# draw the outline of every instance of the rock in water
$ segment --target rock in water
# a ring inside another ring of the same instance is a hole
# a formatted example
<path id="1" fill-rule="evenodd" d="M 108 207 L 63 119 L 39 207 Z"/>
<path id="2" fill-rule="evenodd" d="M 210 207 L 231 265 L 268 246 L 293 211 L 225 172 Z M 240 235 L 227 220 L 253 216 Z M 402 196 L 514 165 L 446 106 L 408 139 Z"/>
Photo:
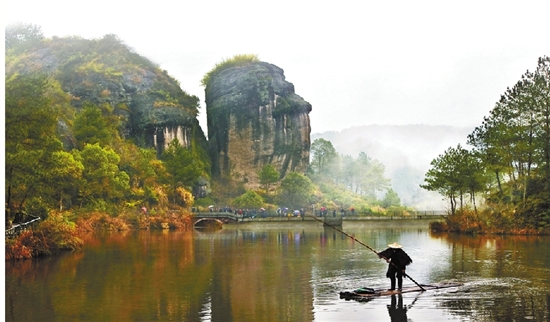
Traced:
<path id="1" fill-rule="evenodd" d="M 285 80 L 284 71 L 277 66 L 264 62 L 250 62 L 243 65 L 225 69 L 212 76 L 205 89 L 209 141 L 211 152 L 213 175 L 230 179 L 243 183 L 248 187 L 257 187 L 259 181 L 257 173 L 265 164 L 271 164 L 279 171 L 281 178 L 291 171 L 305 173 L 309 160 L 311 130 L 309 116 L 312 106 L 294 92 L 294 85 Z"/>

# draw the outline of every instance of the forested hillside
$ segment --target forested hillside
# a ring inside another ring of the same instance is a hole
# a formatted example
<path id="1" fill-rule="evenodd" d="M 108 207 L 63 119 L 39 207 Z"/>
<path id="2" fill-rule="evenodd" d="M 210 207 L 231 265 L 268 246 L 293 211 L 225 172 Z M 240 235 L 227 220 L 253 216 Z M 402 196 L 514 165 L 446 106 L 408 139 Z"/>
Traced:
<path id="1" fill-rule="evenodd" d="M 421 210 L 443 210 L 448 207 L 440 194 L 424 190 L 420 186 L 424 181 L 424 176 L 430 167 L 430 162 L 449 146 L 454 145 L 460 142 L 465 143 L 467 135 L 472 131 L 474 127 L 466 127 L 438 126 L 417 124 L 415 125 L 369 125 L 353 127 L 336 132 L 326 132 L 312 134 L 312 140 L 322 138 L 331 142 L 338 153 L 355 158 L 361 153 L 381 163 L 385 168 L 385 174 L 390 180 L 390 186 L 399 196 L 403 204 Z"/>
<path id="2" fill-rule="evenodd" d="M 46 217 L 49 209 L 68 210 L 85 209 L 115 213 L 125 209 L 138 209 L 139 205 L 155 205 L 160 208 L 178 205 L 184 206 L 192 204 L 192 194 L 198 195 L 208 178 L 210 169 L 205 138 L 196 118 L 198 111 L 198 98 L 183 91 L 176 80 L 147 59 L 134 52 L 114 35 L 107 35 L 100 39 L 64 38 L 44 38 L 39 27 L 31 25 L 13 25 L 6 29 L 6 176 L 5 180 L 8 221 L 26 212 Z"/>

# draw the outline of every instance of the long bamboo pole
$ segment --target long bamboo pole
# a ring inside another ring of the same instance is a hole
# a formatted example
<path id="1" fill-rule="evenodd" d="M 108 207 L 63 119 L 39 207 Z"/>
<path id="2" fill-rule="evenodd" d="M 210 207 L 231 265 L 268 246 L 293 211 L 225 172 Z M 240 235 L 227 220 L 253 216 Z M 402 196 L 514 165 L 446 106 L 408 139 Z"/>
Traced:
<path id="1" fill-rule="evenodd" d="M 339 229 L 338 228 L 323 221 L 315 216 L 310 216 L 314 219 L 318 221 L 323 223 L 325 225 L 330 227 L 346 236 L 350 238 L 356 242 L 364 246 L 370 250 L 375 253 L 380 257 L 383 258 L 392 265 L 398 268 L 398 267 L 387 258 L 381 255 L 375 250 L 368 245 L 364 243 L 352 236 Z M 416 284 L 423 291 L 425 291 L 425 289 L 411 277 L 407 274 L 403 273 L 404 276 L 408 278 Z"/>

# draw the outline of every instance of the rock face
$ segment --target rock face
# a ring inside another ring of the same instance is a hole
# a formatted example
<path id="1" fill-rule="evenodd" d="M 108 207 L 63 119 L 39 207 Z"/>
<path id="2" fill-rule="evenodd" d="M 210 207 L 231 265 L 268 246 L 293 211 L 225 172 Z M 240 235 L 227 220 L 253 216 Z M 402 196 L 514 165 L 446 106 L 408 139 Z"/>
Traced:
<path id="1" fill-rule="evenodd" d="M 285 81 L 284 70 L 274 65 L 263 62 L 251 62 L 245 65 L 226 69 L 211 78 L 205 89 L 207 112 L 208 134 L 211 156 L 213 176 L 228 178 L 244 183 L 246 187 L 257 187 L 259 181 L 257 173 L 265 164 L 272 164 L 279 172 L 281 178 L 291 171 L 304 173 L 309 162 L 310 140 L 310 126 L 309 113 L 312 109 L 310 104 L 301 97 L 295 94 L 293 84 Z"/>
<path id="2" fill-rule="evenodd" d="M 146 147 L 156 147 L 159 156 L 172 140 L 178 139 L 182 146 L 189 147 L 192 142 L 198 143 L 202 149 L 207 150 L 206 139 L 197 119 L 199 99 L 184 92 L 176 81 L 164 71 L 147 59 L 133 52 L 113 35 L 106 35 L 102 39 L 90 40 L 78 38 L 54 38 L 38 42 L 23 53 L 7 55 L 6 66 L 6 75 L 40 73 L 48 75 L 51 83 L 57 86 L 71 97 L 70 105 L 78 111 L 85 102 L 90 102 L 97 106 L 108 105 L 112 108 L 112 113 L 118 116 L 122 123 L 122 134 L 127 138 L 132 138 L 138 145 Z M 71 148 L 71 136 L 69 132 L 65 143 Z M 65 124 L 60 124 L 61 128 L 66 129 Z"/>

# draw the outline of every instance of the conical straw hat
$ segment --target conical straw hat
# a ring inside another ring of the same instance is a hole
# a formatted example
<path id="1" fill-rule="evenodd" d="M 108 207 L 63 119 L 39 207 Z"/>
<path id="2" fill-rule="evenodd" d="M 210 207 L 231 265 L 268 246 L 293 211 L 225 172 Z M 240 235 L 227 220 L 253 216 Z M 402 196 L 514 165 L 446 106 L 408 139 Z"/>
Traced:
<path id="1" fill-rule="evenodd" d="M 393 248 L 400 248 L 404 247 L 396 242 L 393 243 L 388 245 L 388 247 Z"/>

